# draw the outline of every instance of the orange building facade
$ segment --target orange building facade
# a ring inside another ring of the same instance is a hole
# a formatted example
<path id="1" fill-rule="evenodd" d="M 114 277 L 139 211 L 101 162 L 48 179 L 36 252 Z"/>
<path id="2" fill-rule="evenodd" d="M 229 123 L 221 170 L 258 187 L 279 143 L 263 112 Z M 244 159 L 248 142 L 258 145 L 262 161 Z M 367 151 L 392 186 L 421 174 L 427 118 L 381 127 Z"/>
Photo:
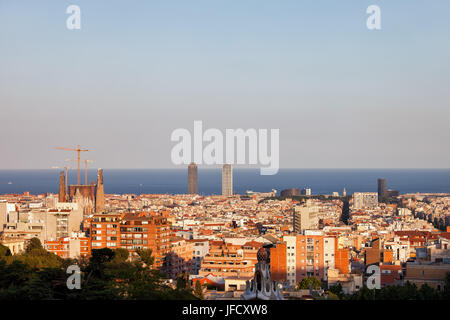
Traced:
<path id="1" fill-rule="evenodd" d="M 270 259 L 271 271 L 273 279 L 288 286 L 294 286 L 305 277 L 310 277 L 314 276 L 326 282 L 328 269 L 338 269 L 341 274 L 346 274 L 350 272 L 350 256 L 348 248 L 340 248 L 336 237 L 322 234 L 319 232 L 306 232 L 308 233 L 288 236 L 284 236 L 282 242 L 278 243 L 270 249 Z"/>
<path id="2" fill-rule="evenodd" d="M 112 249 L 123 248 L 129 250 L 131 259 L 137 256 L 136 249 L 151 249 L 155 258 L 155 267 L 161 267 L 165 257 L 170 251 L 170 224 L 164 214 L 159 215 L 153 212 L 144 212 L 139 214 L 131 213 L 122 214 L 112 213 L 95 214 L 90 224 L 91 248 L 93 249 L 108 248 Z"/>
<path id="3" fill-rule="evenodd" d="M 150 213 L 142 213 L 140 214 L 128 214 L 123 217 L 120 223 L 120 247 L 127 249 L 131 254 L 131 258 L 136 257 L 135 249 L 151 249 L 155 258 L 155 265 L 158 269 L 162 266 L 166 255 L 170 253 L 171 246 L 170 243 L 170 224 L 165 216 L 157 216 Z"/>
<path id="4" fill-rule="evenodd" d="M 45 241 L 45 246 L 46 250 L 55 254 L 62 258 L 66 259 L 67 258 L 88 257 L 91 255 L 91 251 L 90 238 L 86 237 L 68 237 L 64 238 L 59 238 L 58 240 L 50 241 Z"/>
<path id="5" fill-rule="evenodd" d="M 253 241 L 246 243 L 242 245 L 238 245 L 221 241 L 210 241 L 209 246 L 209 252 L 203 259 L 199 273 L 200 276 L 206 276 L 210 274 L 216 277 L 221 277 L 225 278 L 230 277 L 253 277 L 255 264 L 257 263 L 257 251 L 262 247 L 262 243 Z"/>
<path id="6" fill-rule="evenodd" d="M 95 214 L 90 224 L 90 229 L 91 243 L 92 249 L 98 249 L 107 247 L 113 249 L 120 248 L 120 233 L 119 226 L 121 218 L 121 215 L 116 213 L 112 213 L 110 214 Z"/>
<path id="7" fill-rule="evenodd" d="M 286 250 L 286 243 L 281 243 L 276 245 L 276 247 L 270 248 L 270 263 L 272 279 L 276 281 L 282 282 L 286 282 L 287 265 Z"/>

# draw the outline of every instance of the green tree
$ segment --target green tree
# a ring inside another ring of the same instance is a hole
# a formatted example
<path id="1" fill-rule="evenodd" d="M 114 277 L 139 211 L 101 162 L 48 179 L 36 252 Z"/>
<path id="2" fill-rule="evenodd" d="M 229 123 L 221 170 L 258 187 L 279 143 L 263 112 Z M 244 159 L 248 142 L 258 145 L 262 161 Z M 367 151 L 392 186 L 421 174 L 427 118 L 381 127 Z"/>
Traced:
<path id="1" fill-rule="evenodd" d="M 153 266 L 155 258 L 152 255 L 152 250 L 150 249 L 144 250 L 146 249 L 137 249 L 136 252 L 144 264 L 149 267 Z"/>
<path id="2" fill-rule="evenodd" d="M 33 237 L 35 238 L 30 239 L 30 240 L 26 248 L 26 253 L 30 253 L 34 250 L 45 250 L 43 247 L 39 238 Z"/>
<path id="3" fill-rule="evenodd" d="M 187 277 L 186 278 L 186 273 L 182 273 L 178 275 L 176 281 L 176 287 L 178 290 L 182 290 L 187 288 L 188 284 Z"/>
<path id="4" fill-rule="evenodd" d="M 349 300 L 375 300 L 376 296 L 375 289 L 370 289 L 366 286 L 362 286 L 364 287 L 346 298 Z"/>
<path id="5" fill-rule="evenodd" d="M 105 299 L 109 300 L 120 299 L 136 300 L 141 299 L 197 299 L 187 285 L 183 288 L 174 289 L 167 284 L 160 271 L 151 268 L 153 259 L 149 250 L 139 251 L 140 259 L 135 261 L 128 261 L 128 251 L 121 249 L 112 250 L 107 248 L 92 250 L 92 255 L 90 259 L 63 259 L 44 250 L 38 241 L 33 240 L 23 254 L 0 257 L 0 300 L 10 299 L 15 300 L 37 299 L 41 300 L 68 299 Z M 76 263 L 81 267 L 81 290 L 69 290 L 66 284 L 67 278 L 66 267 Z M 183 278 L 186 284 L 189 275 L 185 274 Z"/>
<path id="6" fill-rule="evenodd" d="M 340 299 L 344 296 L 344 292 L 341 283 L 338 283 L 338 284 L 330 286 L 328 290 L 330 292 L 334 294 Z"/>
<path id="7" fill-rule="evenodd" d="M 304 277 L 297 285 L 297 290 L 304 289 L 320 289 L 322 286 L 322 284 L 320 280 L 314 276 L 310 277 Z"/>
<path id="8" fill-rule="evenodd" d="M 129 251 L 126 249 L 120 248 L 118 248 L 113 250 L 114 252 L 114 256 L 112 259 L 113 262 L 118 262 L 116 263 L 125 262 L 129 257 Z"/>
<path id="9" fill-rule="evenodd" d="M 204 298 L 203 293 L 203 289 L 202 285 L 200 281 L 196 281 L 195 283 L 194 290 L 194 295 L 198 298 L 203 300 Z"/>
<path id="10" fill-rule="evenodd" d="M 0 245 L 0 259 L 7 256 L 11 256 L 11 252 L 9 248 L 1 244 Z"/>
<path id="11" fill-rule="evenodd" d="M 425 283 L 426 284 L 423 284 L 419 290 L 418 295 L 420 300 L 434 300 L 438 299 L 438 295 L 435 289 L 434 289 Z"/>

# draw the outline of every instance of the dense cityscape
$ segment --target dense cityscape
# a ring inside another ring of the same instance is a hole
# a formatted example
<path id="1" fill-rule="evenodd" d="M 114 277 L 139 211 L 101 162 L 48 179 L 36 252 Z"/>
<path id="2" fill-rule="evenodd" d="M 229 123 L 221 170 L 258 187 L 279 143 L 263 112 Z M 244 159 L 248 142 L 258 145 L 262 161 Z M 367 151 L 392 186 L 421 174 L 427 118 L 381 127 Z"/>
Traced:
<path id="1" fill-rule="evenodd" d="M 54 267 L 58 285 L 49 284 L 48 292 L 39 298 L 55 298 L 55 293 L 66 299 L 69 294 L 79 299 L 96 299 L 94 263 L 114 263 L 103 267 L 114 282 L 127 283 L 120 293 L 111 292 L 109 298 L 162 298 L 220 300 L 363 299 L 374 296 L 381 299 L 448 299 L 450 264 L 450 194 L 405 194 L 386 188 L 389 182 L 382 178 L 374 182 L 375 192 L 356 192 L 348 195 L 345 189 L 328 194 L 317 195 L 310 189 L 269 190 L 265 193 L 248 191 L 244 194 L 233 194 L 233 167 L 225 164 L 222 170 L 222 195 L 198 195 L 198 168 L 194 162 L 187 167 L 187 194 L 105 194 L 103 170 L 98 170 L 97 181 L 81 184 L 79 173 L 77 185 L 67 185 L 67 172 L 60 172 L 58 194 L 4 194 L 0 196 L 0 264 L 2 283 L 0 298 L 21 297 L 16 280 L 6 276 L 20 262 L 31 272 L 22 279 L 21 288 L 29 288 L 23 283 L 37 281 L 35 275 Z M 65 268 L 74 264 L 81 267 L 81 295 L 65 288 Z M 133 280 L 127 275 L 125 265 L 139 269 L 152 285 L 139 278 L 143 291 L 135 292 L 130 289 Z M 29 299 L 34 293 L 28 291 L 22 293 Z M 371 266 L 377 266 L 375 273 L 369 271 Z M 102 284 L 103 291 L 108 285 Z"/>
<path id="2" fill-rule="evenodd" d="M 127 318 L 184 319 L 285 319 L 293 317 L 359 317 L 371 314 L 403 319 L 422 311 L 428 316 L 446 310 L 450 295 L 450 101 L 450 0 L 420 1 L 303 1 L 293 0 L 201 1 L 171 0 L 129 1 L 117 0 L 23 1 L 0 0 L 0 213 L 0 306 L 16 315 L 71 317 L 119 318 L 122 311 Z"/>

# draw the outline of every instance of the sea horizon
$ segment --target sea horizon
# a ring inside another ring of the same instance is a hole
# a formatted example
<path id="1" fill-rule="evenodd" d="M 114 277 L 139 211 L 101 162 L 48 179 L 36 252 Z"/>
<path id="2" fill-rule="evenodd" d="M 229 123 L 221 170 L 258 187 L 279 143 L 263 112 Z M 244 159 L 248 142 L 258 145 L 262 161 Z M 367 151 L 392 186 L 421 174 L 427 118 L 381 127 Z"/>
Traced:
<path id="1" fill-rule="evenodd" d="M 337 191 L 340 195 L 345 187 L 347 194 L 355 192 L 377 192 L 377 178 L 386 178 L 387 189 L 398 190 L 401 194 L 410 193 L 450 193 L 450 169 L 419 168 L 415 169 L 405 168 L 358 168 L 354 169 L 344 168 L 318 168 L 314 169 L 286 168 L 280 169 L 277 175 L 269 176 L 261 176 L 258 168 L 235 168 L 233 170 L 234 193 L 243 194 L 248 190 L 256 192 L 267 192 L 273 189 L 279 192 L 284 189 L 293 188 L 310 188 L 313 195 L 320 194 L 331 194 Z M 104 174 L 105 193 L 114 194 L 187 194 L 187 168 L 134 169 L 136 168 L 114 169 L 103 168 Z M 58 176 L 61 169 L 0 169 L 0 194 L 21 193 L 27 191 L 33 194 L 56 193 L 58 189 Z M 206 168 L 199 166 L 198 173 L 198 187 L 200 195 L 216 195 L 221 193 L 221 168 Z M 71 169 L 69 173 L 69 184 L 76 184 L 77 176 L 76 169 Z M 96 180 L 97 169 L 88 169 L 88 183 Z M 80 168 L 80 183 L 84 184 L 84 168 Z"/>

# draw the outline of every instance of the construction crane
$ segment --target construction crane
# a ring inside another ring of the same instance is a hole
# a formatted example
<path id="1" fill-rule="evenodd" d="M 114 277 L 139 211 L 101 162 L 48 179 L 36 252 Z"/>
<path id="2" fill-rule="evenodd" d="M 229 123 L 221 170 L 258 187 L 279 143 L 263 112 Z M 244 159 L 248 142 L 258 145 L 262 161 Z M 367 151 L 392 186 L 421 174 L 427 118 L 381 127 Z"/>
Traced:
<path id="1" fill-rule="evenodd" d="M 80 153 L 82 152 L 86 152 L 89 150 L 85 149 L 81 149 L 79 144 L 78 146 L 77 144 L 77 148 L 70 148 L 60 147 L 56 147 L 56 149 L 70 151 L 76 151 L 77 153 L 77 184 L 80 185 Z"/>
<path id="2" fill-rule="evenodd" d="M 87 180 L 88 182 L 87 177 L 87 167 L 88 163 L 92 163 L 95 161 L 91 160 L 88 160 L 86 159 L 84 160 L 85 164 L 85 185 L 89 184 L 88 183 Z"/>
<path id="3" fill-rule="evenodd" d="M 81 160 L 85 163 L 85 185 L 89 184 L 87 182 L 87 169 L 88 163 L 92 163 L 95 161 L 86 159 L 85 160 Z M 78 161 L 75 159 L 65 159 L 65 161 Z"/>

